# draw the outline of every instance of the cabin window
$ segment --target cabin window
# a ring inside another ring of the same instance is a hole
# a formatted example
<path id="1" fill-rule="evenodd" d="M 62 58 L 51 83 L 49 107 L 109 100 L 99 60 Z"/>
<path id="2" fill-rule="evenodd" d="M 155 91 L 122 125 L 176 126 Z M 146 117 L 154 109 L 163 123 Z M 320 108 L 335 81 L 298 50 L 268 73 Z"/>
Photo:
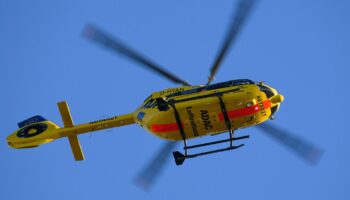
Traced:
<path id="1" fill-rule="evenodd" d="M 225 82 L 215 84 L 211 85 L 210 84 L 207 88 L 207 90 L 211 90 L 216 89 L 224 88 L 232 86 L 245 85 L 250 84 L 254 84 L 254 82 L 250 80 L 246 79 L 241 79 L 237 80 L 233 80 Z"/>
<path id="2" fill-rule="evenodd" d="M 151 108 L 153 103 L 156 102 L 154 99 L 152 99 L 148 100 L 144 105 L 143 108 Z"/>
<path id="3" fill-rule="evenodd" d="M 242 85 L 253 84 L 254 84 L 254 82 L 248 79 L 241 79 L 239 80 L 233 80 L 232 82 L 232 86 Z"/>
<path id="4" fill-rule="evenodd" d="M 145 113 L 143 112 L 139 112 L 137 116 L 137 119 L 141 121 L 142 121 L 145 115 Z"/>
<path id="5" fill-rule="evenodd" d="M 150 103 L 150 107 L 155 108 L 157 105 L 157 101 L 154 101 L 151 105 Z"/>
<path id="6" fill-rule="evenodd" d="M 167 96 L 168 98 L 171 97 L 183 95 L 190 94 L 202 91 L 203 90 L 212 90 L 217 89 L 224 88 L 232 86 L 245 85 L 250 84 L 254 84 L 254 82 L 248 79 L 240 79 L 238 80 L 234 80 L 218 83 L 210 85 L 206 87 L 202 87 L 194 88 L 192 89 L 174 93 Z"/>
<path id="7" fill-rule="evenodd" d="M 229 81 L 225 82 L 219 83 L 211 85 L 210 85 L 205 89 L 210 90 L 211 90 L 223 88 L 232 86 L 232 81 Z"/>

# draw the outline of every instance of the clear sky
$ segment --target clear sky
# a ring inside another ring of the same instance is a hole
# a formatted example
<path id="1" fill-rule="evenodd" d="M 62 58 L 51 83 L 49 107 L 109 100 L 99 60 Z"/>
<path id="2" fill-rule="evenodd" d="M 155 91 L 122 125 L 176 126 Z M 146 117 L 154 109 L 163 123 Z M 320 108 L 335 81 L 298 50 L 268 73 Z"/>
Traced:
<path id="1" fill-rule="evenodd" d="M 86 23 L 94 23 L 193 84 L 203 84 L 207 79 L 210 67 L 225 33 L 235 2 L 228 0 L 193 0 L 167 1 L 157 0 L 141 1 L 131 0 L 87 1 L 52 1 L 36 0 L 32 1 L 0 0 L 0 122 L 0 200 L 22 199 L 35 200 L 52 199 L 243 199 L 332 199 L 343 200 L 350 198 L 350 168 L 348 118 L 349 108 L 347 104 L 349 97 L 348 80 L 350 61 L 350 2 L 345 0 L 329 1 L 325 0 L 313 1 L 261 0 L 241 33 L 237 42 L 228 55 L 216 77 L 218 81 L 242 78 L 266 81 L 284 95 L 285 99 L 274 123 L 292 131 L 324 149 L 325 154 L 317 166 L 312 167 L 266 135 L 253 128 L 238 131 L 237 134 L 250 134 L 251 138 L 245 141 L 246 146 L 236 151 L 217 154 L 186 161 L 183 166 L 177 167 L 170 158 L 167 167 L 150 192 L 145 192 L 134 186 L 133 179 L 161 145 L 162 141 L 136 125 L 79 136 L 87 160 L 74 163 L 67 139 L 61 139 L 34 149 L 18 150 L 7 148 L 6 136 L 17 129 L 17 123 L 31 116 L 39 114 L 62 126 L 56 103 L 62 100 L 68 100 L 75 123 L 81 123 L 130 112 L 137 108 L 150 93 L 174 86 L 171 82 L 157 76 L 81 37 L 81 31 Z"/>

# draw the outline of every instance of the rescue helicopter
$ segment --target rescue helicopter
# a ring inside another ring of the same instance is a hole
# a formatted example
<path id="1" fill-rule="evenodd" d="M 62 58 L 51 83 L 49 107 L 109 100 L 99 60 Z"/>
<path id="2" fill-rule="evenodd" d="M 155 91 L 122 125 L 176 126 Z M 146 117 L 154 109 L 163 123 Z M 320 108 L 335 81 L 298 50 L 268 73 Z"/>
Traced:
<path id="1" fill-rule="evenodd" d="M 76 161 L 84 160 L 84 155 L 77 135 L 133 124 L 138 124 L 144 129 L 158 137 L 167 141 L 157 154 L 139 175 L 137 181 L 145 187 L 149 187 L 162 169 L 167 158 L 172 152 L 176 165 L 182 165 L 186 159 L 237 149 L 245 144 L 236 144 L 237 141 L 249 138 L 249 136 L 236 136 L 235 132 L 240 129 L 255 126 L 284 144 L 308 162 L 315 164 L 319 159 L 322 153 L 321 149 L 278 127 L 266 122 L 274 117 L 284 99 L 283 95 L 271 86 L 263 82 L 257 82 L 247 79 L 237 79 L 211 84 L 224 58 L 235 41 L 237 36 L 256 3 L 256 0 L 240 0 L 231 22 L 230 27 L 221 48 L 216 57 L 210 70 L 210 74 L 206 84 L 193 86 L 126 45 L 117 39 L 111 36 L 94 25 L 87 25 L 83 32 L 83 36 L 107 48 L 136 62 L 142 66 L 181 86 L 167 89 L 153 93 L 133 112 L 126 114 L 75 125 L 72 119 L 68 105 L 65 101 L 59 102 L 58 106 L 64 126 L 60 128 L 57 124 L 38 115 L 18 123 L 19 128 L 6 138 L 8 145 L 13 148 L 33 148 L 60 138 L 67 137 L 73 154 Z M 215 140 L 208 142 L 191 145 L 186 142 L 191 139 L 215 135 L 227 133 L 227 139 Z M 190 150 L 219 144 L 226 143 L 228 147 L 195 153 L 189 153 Z M 179 142 L 183 144 L 183 152 L 173 150 Z"/>

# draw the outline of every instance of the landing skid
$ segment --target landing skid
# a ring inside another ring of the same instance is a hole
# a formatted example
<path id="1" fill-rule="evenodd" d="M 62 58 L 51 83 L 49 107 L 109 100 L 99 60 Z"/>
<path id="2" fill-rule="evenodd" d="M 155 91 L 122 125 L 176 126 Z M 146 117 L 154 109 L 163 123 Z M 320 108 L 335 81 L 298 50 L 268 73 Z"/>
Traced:
<path id="1" fill-rule="evenodd" d="M 189 146 L 185 143 L 184 150 L 185 150 L 185 154 L 183 154 L 178 151 L 173 152 L 173 154 L 175 161 L 176 165 L 182 165 L 186 158 L 194 158 L 200 156 L 217 153 L 225 151 L 228 151 L 236 149 L 241 147 L 245 145 L 243 144 L 241 144 L 237 146 L 232 145 L 232 143 L 234 140 L 238 140 L 245 139 L 249 138 L 249 135 L 245 135 L 247 136 L 236 137 L 236 138 L 233 137 L 229 139 L 215 141 L 213 142 L 204 143 L 195 145 Z M 188 154 L 188 149 L 192 149 L 201 147 L 213 145 L 221 143 L 225 143 L 226 142 L 230 142 L 230 143 L 229 147 L 208 151 L 203 152 L 194 154 Z"/>
<path id="2" fill-rule="evenodd" d="M 179 128 L 179 132 L 183 141 L 185 154 L 180 153 L 179 151 L 173 152 L 174 157 L 176 165 L 182 165 L 186 158 L 194 158 L 200 156 L 226 151 L 233 150 L 244 146 L 244 143 L 234 147 L 233 142 L 235 140 L 239 140 L 249 138 L 249 135 L 234 138 L 233 133 L 233 127 L 229 118 L 225 104 L 222 98 L 223 93 L 217 93 L 213 95 L 218 97 L 222 113 L 223 113 L 226 127 L 229 132 L 229 139 L 211 142 L 200 144 L 189 146 L 187 146 L 187 142 L 186 135 L 183 128 L 180 116 L 176 108 L 175 104 L 185 100 L 181 100 L 177 102 L 173 101 L 167 101 L 162 98 L 157 98 L 156 100 L 159 111 L 167 111 L 171 107 L 174 111 L 174 116 L 176 120 L 177 125 Z M 210 151 L 207 151 L 195 154 L 188 154 L 188 149 L 198 148 L 200 147 L 218 144 L 226 142 L 229 142 L 229 147 L 225 148 L 218 149 Z"/>

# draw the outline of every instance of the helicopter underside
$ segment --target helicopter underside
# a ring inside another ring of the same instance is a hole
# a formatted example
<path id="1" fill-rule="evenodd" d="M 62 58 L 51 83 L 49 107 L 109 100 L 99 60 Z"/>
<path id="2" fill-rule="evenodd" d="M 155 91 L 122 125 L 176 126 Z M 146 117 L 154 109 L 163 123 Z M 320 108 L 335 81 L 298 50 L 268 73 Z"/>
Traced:
<path id="1" fill-rule="evenodd" d="M 161 111 L 156 106 L 148 108 L 140 107 L 136 112 L 136 122 L 153 134 L 164 139 L 171 140 L 183 140 L 180 129 L 183 129 L 184 135 L 186 139 L 190 139 L 208 135 L 216 134 L 228 131 L 230 129 L 238 129 L 243 128 L 257 124 L 267 120 L 271 114 L 271 103 L 264 93 L 260 92 L 255 84 L 240 86 L 226 88 L 213 91 L 206 91 L 174 99 L 169 99 L 169 102 L 176 102 L 171 104 L 167 110 Z M 230 128 L 226 125 L 229 123 L 232 124 Z M 225 113 L 228 115 L 226 120 Z M 177 112 L 178 120 L 176 116 Z"/>

